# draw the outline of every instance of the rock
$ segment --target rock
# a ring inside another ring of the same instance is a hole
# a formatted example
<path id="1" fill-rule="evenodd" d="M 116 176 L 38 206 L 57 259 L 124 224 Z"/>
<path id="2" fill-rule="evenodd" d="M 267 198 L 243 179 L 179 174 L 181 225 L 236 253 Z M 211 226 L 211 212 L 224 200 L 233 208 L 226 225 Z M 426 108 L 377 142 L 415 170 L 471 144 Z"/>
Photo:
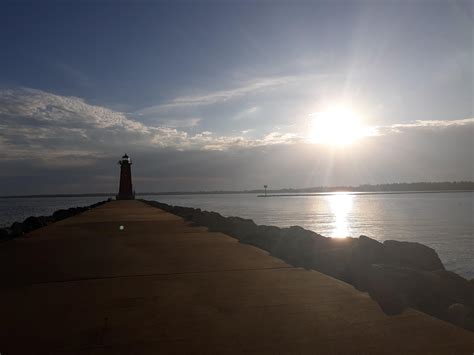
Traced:
<path id="1" fill-rule="evenodd" d="M 28 226 L 29 229 L 33 230 L 39 228 L 40 228 L 46 225 L 46 219 L 43 217 L 37 217 L 31 216 L 27 218 L 26 218 L 23 223 L 24 225 Z"/>
<path id="2" fill-rule="evenodd" d="M 469 314 L 465 317 L 462 324 L 460 325 L 467 329 L 471 331 L 474 331 L 474 309 L 471 308 L 471 310 Z"/>
<path id="3" fill-rule="evenodd" d="M 279 239 L 270 249 L 272 255 L 274 255 L 288 262 L 293 265 L 308 268 L 313 267 L 316 254 L 318 247 L 318 242 L 316 238 L 328 239 L 313 232 L 297 226 L 293 226 L 291 227 L 281 229 Z"/>
<path id="4" fill-rule="evenodd" d="M 73 215 L 71 211 L 62 209 L 55 211 L 52 216 L 57 221 L 63 220 L 63 219 L 71 217 Z"/>
<path id="5" fill-rule="evenodd" d="M 339 239 L 335 238 L 327 238 L 329 242 L 322 244 L 326 247 L 322 248 L 320 242 L 318 248 L 320 251 L 316 255 L 313 268 L 334 277 L 351 284 L 354 271 L 354 266 L 352 260 L 352 254 L 356 241 L 354 238 L 343 238 Z"/>
<path id="6" fill-rule="evenodd" d="M 457 324 L 463 324 L 465 320 L 471 311 L 468 307 L 463 304 L 459 303 L 454 303 L 449 306 L 447 311 L 450 321 Z"/>
<path id="7" fill-rule="evenodd" d="M 367 292 L 380 306 L 385 313 L 391 315 L 400 314 L 408 306 L 474 331 L 474 280 L 469 281 L 454 273 L 445 270 L 436 252 L 432 249 L 419 243 L 391 241 L 382 243 L 363 235 L 358 238 L 327 238 L 300 227 L 280 228 L 272 226 L 258 226 L 252 220 L 236 217 L 224 217 L 217 213 L 151 202 L 147 203 L 186 218 L 197 224 L 205 226 L 210 230 L 225 233 L 245 243 L 257 246 L 293 265 L 316 270 L 352 284 L 357 288 Z"/>
<path id="8" fill-rule="evenodd" d="M 352 253 L 350 257 L 350 283 L 354 285 L 358 289 L 362 291 L 366 291 L 368 282 L 368 271 L 372 264 L 381 264 L 386 259 L 383 244 L 375 240 L 363 235 L 361 235 L 356 241 L 354 246 L 352 249 Z"/>
<path id="9" fill-rule="evenodd" d="M 243 240 L 251 241 L 255 239 L 258 233 L 258 226 L 252 220 L 236 217 L 226 217 L 228 218 L 220 217 L 219 222 L 211 226 L 211 230 L 216 230 L 234 237 L 240 241 L 245 241 Z M 261 232 L 265 230 L 265 228 L 259 230 Z"/>
<path id="10" fill-rule="evenodd" d="M 442 296 L 450 299 L 454 303 L 461 303 L 467 305 L 472 308 L 474 308 L 474 285 L 466 279 L 455 273 L 450 271 L 444 270 L 439 270 L 432 272 L 437 278 L 439 292 Z"/>
<path id="11" fill-rule="evenodd" d="M 25 219 L 23 223 L 17 222 L 13 223 L 10 228 L 6 228 L 0 229 L 0 240 L 6 240 L 23 235 L 38 228 L 40 228 L 54 222 L 70 217 L 74 215 L 85 211 L 93 207 L 96 207 L 103 204 L 108 201 L 102 201 L 92 205 L 88 207 L 76 207 L 70 208 L 66 210 L 62 209 L 54 212 L 52 216 L 38 216 L 40 217 L 31 216 Z"/>
<path id="12" fill-rule="evenodd" d="M 367 286 L 368 292 L 372 299 L 376 301 L 384 312 L 389 315 L 394 315 L 402 313 L 404 309 L 412 303 L 411 294 L 417 286 L 416 281 L 416 277 L 410 274 L 411 270 L 404 269 L 397 267 L 374 264 L 368 269 Z"/>
<path id="13" fill-rule="evenodd" d="M 192 221 L 196 223 L 201 226 L 206 226 L 211 231 L 217 232 L 221 231 L 223 223 L 225 222 L 225 218 L 218 213 L 212 212 L 203 211 L 197 210 L 199 211 L 193 214 Z"/>
<path id="14" fill-rule="evenodd" d="M 474 331 L 474 312 L 473 308 L 460 303 L 454 303 L 448 307 L 447 314 L 447 320 L 453 323 L 461 326 L 469 330 Z"/>
<path id="15" fill-rule="evenodd" d="M 432 272 L 388 265 L 374 265 L 369 269 L 368 290 L 370 296 L 377 301 L 386 314 L 400 314 L 406 307 L 411 307 L 441 319 L 453 322 L 460 315 L 459 306 L 454 306 L 449 310 L 453 304 L 461 304 L 468 310 L 461 323 L 455 322 L 456 324 L 467 327 L 470 321 L 474 300 L 474 291 L 472 285 L 465 279 L 460 276 L 448 271 L 440 270 Z"/>
<path id="16" fill-rule="evenodd" d="M 258 247 L 267 251 L 271 251 L 276 244 L 280 242 L 281 233 L 281 229 L 278 227 L 261 225 L 247 231 L 249 233 L 245 235 L 239 240 L 243 243 L 250 244 Z"/>
<path id="17" fill-rule="evenodd" d="M 1 228 L 0 231 L 0 241 L 4 241 L 10 239 L 12 234 L 10 229 L 5 228 Z"/>
<path id="18" fill-rule="evenodd" d="M 383 260 L 385 256 L 384 248 L 383 244 L 373 239 L 363 235 L 358 238 L 357 246 L 357 250 L 359 257 L 370 260 L 370 263 L 375 263 L 379 262 Z"/>
<path id="19" fill-rule="evenodd" d="M 29 228 L 22 223 L 18 222 L 14 222 L 11 226 L 10 228 L 14 237 L 20 236 L 28 232 L 29 232 Z"/>
<path id="20" fill-rule="evenodd" d="M 438 270 L 444 270 L 444 267 L 437 253 L 431 248 L 419 243 L 411 242 L 403 242 L 391 240 L 386 240 L 383 244 L 385 254 L 387 259 L 385 263 L 402 267 L 406 267 L 421 270 L 431 271 Z"/>

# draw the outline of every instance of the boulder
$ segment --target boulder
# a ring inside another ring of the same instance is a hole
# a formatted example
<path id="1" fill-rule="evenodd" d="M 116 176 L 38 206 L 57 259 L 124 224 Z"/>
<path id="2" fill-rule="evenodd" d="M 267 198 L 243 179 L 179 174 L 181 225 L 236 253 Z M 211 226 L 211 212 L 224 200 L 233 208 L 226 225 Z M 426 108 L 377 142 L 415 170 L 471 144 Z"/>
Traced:
<path id="1" fill-rule="evenodd" d="M 459 303 L 467 305 L 472 308 L 474 308 L 474 285 L 466 279 L 455 273 L 450 271 L 444 270 L 437 270 L 432 273 L 437 277 L 438 290 L 439 294 L 443 297 L 449 298 L 453 303 Z"/>
<path id="2" fill-rule="evenodd" d="M 385 264 L 395 265 L 397 266 L 429 271 L 440 270 L 444 270 L 444 267 L 440 259 L 435 250 L 422 244 L 413 242 L 404 242 L 392 240 L 388 240 L 383 242 L 384 251 L 386 258 Z"/>
<path id="3" fill-rule="evenodd" d="M 385 313 L 391 315 L 399 314 L 410 307 L 461 326 L 474 331 L 474 280 L 467 280 L 452 272 L 445 270 L 436 252 L 432 249 L 419 243 L 391 241 L 380 242 L 362 235 L 358 238 L 326 238 L 316 233 L 297 226 L 282 228 L 271 226 L 258 226 L 252 220 L 236 217 L 224 217 L 217 213 L 150 202 L 150 204 L 186 218 L 197 224 L 205 226 L 210 230 L 224 233 L 238 239 L 243 243 L 254 245 L 269 252 L 293 265 L 316 270 L 352 284 L 357 288 L 367 292 L 380 306 Z"/>
<path id="4" fill-rule="evenodd" d="M 14 222 L 11 226 L 10 228 L 14 237 L 20 236 L 30 231 L 29 228 L 22 223 L 18 222 Z"/>
<path id="5" fill-rule="evenodd" d="M 32 230 L 34 230 L 42 227 L 47 225 L 47 220 L 43 217 L 38 217 L 30 216 L 23 221 L 24 226 L 25 225 Z"/>
<path id="6" fill-rule="evenodd" d="M 272 255 L 274 255 L 288 262 L 293 265 L 308 268 L 313 268 L 318 246 L 318 238 L 325 240 L 328 238 L 323 237 L 316 233 L 297 226 L 293 226 L 291 227 L 281 229 L 279 238 L 274 243 L 270 250 Z"/>
<path id="7" fill-rule="evenodd" d="M 225 218 L 221 216 L 221 218 L 218 218 L 218 223 L 211 225 L 211 229 L 216 230 L 229 235 L 241 241 L 245 240 L 243 239 L 251 240 L 255 237 L 258 232 L 258 227 L 252 220 L 236 217 L 229 217 Z"/>
<path id="8" fill-rule="evenodd" d="M 1 228 L 0 231 L 0 241 L 4 241 L 10 239 L 12 234 L 10 229 L 6 228 Z"/>
<path id="9" fill-rule="evenodd" d="M 354 246 L 351 250 L 350 261 L 350 283 L 354 285 L 358 289 L 362 291 L 366 291 L 368 282 L 368 271 L 372 264 L 380 264 L 386 259 L 383 244 L 375 240 L 363 235 L 356 239 L 355 240 Z"/>
<path id="10" fill-rule="evenodd" d="M 373 239 L 363 235 L 362 235 L 357 239 L 356 248 L 355 246 L 353 257 L 362 260 L 367 260 L 370 264 L 382 262 L 385 258 L 385 253 L 383 244 Z"/>
<path id="11" fill-rule="evenodd" d="M 312 268 L 351 284 L 353 278 L 353 274 L 355 270 L 352 260 L 352 255 L 355 244 L 358 241 L 354 238 L 343 238 L 339 239 L 335 238 L 327 238 L 329 241 L 323 244 L 319 242 L 318 250 L 315 257 Z M 324 248 L 320 247 L 324 244 Z"/>
<path id="12" fill-rule="evenodd" d="M 453 303 L 448 307 L 447 314 L 448 319 L 453 323 L 459 324 L 463 324 L 464 323 L 471 312 L 471 309 L 465 305 L 460 303 Z"/>
<path id="13" fill-rule="evenodd" d="M 367 289 L 369 294 L 379 305 L 384 312 L 389 315 L 394 315 L 402 313 L 404 309 L 410 305 L 411 301 L 411 294 L 417 286 L 416 277 L 410 274 L 411 270 L 391 266 L 375 264 L 368 268 L 367 283 Z"/>
<path id="14" fill-rule="evenodd" d="M 54 221 L 59 221 L 64 219 L 67 218 L 71 217 L 72 215 L 71 211 L 63 209 L 62 209 L 55 211 L 52 216 L 56 220 Z"/>
<path id="15" fill-rule="evenodd" d="M 372 265 L 369 270 L 368 283 L 368 291 L 370 296 L 377 301 L 386 314 L 400 314 L 406 307 L 411 307 L 436 317 L 453 322 L 461 313 L 458 309 L 462 306 L 451 306 L 455 304 L 460 304 L 468 310 L 461 323 L 455 323 L 465 327 L 469 323 L 473 308 L 474 296 L 472 285 L 460 276 L 448 271 L 440 270 L 434 272 L 388 265 Z"/>
<path id="16" fill-rule="evenodd" d="M 275 245 L 280 242 L 281 234 L 281 230 L 279 227 L 271 226 L 260 225 L 255 228 L 249 229 L 248 233 L 239 240 L 244 243 L 253 245 L 270 252 Z"/>

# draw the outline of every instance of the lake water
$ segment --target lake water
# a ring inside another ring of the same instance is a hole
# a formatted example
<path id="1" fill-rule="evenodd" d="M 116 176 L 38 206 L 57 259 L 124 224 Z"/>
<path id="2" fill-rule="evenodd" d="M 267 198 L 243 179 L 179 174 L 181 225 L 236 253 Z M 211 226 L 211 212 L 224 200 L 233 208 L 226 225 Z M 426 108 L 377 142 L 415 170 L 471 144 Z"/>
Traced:
<path id="1" fill-rule="evenodd" d="M 380 241 L 389 239 L 420 242 L 433 248 L 438 252 L 446 268 L 470 279 L 474 278 L 474 192 L 458 192 L 454 193 L 395 194 L 359 195 L 346 193 L 305 196 L 288 196 L 261 198 L 253 194 L 211 195 L 140 196 L 140 198 L 176 205 L 192 207 L 218 212 L 226 216 L 237 216 L 253 219 L 256 223 L 283 227 L 298 225 L 323 235 L 333 237 L 358 236 L 363 234 Z M 103 197 L 95 197 L 63 198 L 28 198 L 0 199 L 0 224 L 9 224 L 16 220 L 20 221 L 31 215 L 48 215 L 58 209 L 76 206 L 83 206 L 107 199 Z"/>
<path id="2" fill-rule="evenodd" d="M 42 197 L 26 198 L 0 198 L 0 227 L 10 226 L 14 221 L 22 221 L 30 216 L 50 215 L 57 210 L 62 209 L 66 209 L 72 207 L 88 206 L 97 202 L 107 200 L 107 197 L 101 196 L 97 197 L 50 197 L 46 198 Z M 111 195 L 110 198 L 115 197 Z"/>
<path id="3" fill-rule="evenodd" d="M 332 237 L 358 236 L 362 234 L 380 241 L 391 239 L 395 240 L 419 242 L 436 249 L 446 268 L 469 278 L 474 278 L 474 192 L 457 192 L 452 193 L 375 194 L 371 195 L 345 194 L 337 194 L 302 196 L 289 196 L 262 198 L 253 194 L 229 195 L 142 196 L 144 199 L 155 200 L 169 204 L 199 208 L 220 213 L 226 216 L 236 216 L 253 219 L 257 224 L 275 225 L 281 227 L 296 225 L 312 230 L 322 235 Z"/>

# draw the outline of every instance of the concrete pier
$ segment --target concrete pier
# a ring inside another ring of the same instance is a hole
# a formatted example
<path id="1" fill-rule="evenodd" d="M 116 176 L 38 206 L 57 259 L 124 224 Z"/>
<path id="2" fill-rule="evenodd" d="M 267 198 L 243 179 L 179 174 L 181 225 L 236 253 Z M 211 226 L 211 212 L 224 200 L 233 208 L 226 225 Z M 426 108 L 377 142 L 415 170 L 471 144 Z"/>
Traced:
<path id="1" fill-rule="evenodd" d="M 201 227 L 192 227 L 180 218 L 137 201 L 114 201 L 79 215 L 37 230 L 22 238 L 0 244 L 0 351 L 1 355 L 22 354 L 227 354 L 231 353 L 282 354 L 472 354 L 474 350 L 474 333 L 410 309 L 399 316 L 386 316 L 374 301 L 351 286 L 320 273 L 293 267 L 257 248 L 239 243 L 234 239 L 219 233 L 212 233 Z"/>

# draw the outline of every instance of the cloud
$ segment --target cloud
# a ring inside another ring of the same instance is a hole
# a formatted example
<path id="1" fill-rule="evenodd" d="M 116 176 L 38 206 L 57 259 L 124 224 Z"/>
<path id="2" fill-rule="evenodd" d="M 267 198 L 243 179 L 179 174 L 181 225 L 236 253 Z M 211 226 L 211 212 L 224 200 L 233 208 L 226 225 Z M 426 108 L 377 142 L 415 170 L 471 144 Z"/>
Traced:
<path id="1" fill-rule="evenodd" d="M 255 118 L 257 113 L 260 111 L 260 107 L 258 106 L 252 106 L 252 107 L 245 109 L 241 111 L 232 117 L 233 120 L 240 120 L 250 118 Z"/>
<path id="2" fill-rule="evenodd" d="M 228 101 L 238 97 L 271 89 L 287 84 L 295 80 L 296 78 L 292 76 L 284 76 L 280 77 L 273 77 L 256 79 L 245 84 L 231 89 L 219 90 L 202 94 L 183 96 L 179 96 L 170 101 L 170 102 L 145 108 L 138 111 L 137 113 L 143 115 L 148 115 L 168 111 L 172 109 L 209 105 Z"/>
<path id="3" fill-rule="evenodd" d="M 151 150 L 155 149 L 196 150 L 221 150 L 287 143 L 293 142 L 295 138 L 292 134 L 271 133 L 259 139 L 247 139 L 242 136 L 218 135 L 208 131 L 190 134 L 182 128 L 196 127 L 201 119 L 197 118 L 181 119 L 164 119 L 156 126 L 148 125 L 138 121 L 127 114 L 96 105 L 90 105 L 80 98 L 62 96 L 34 89 L 22 88 L 16 89 L 0 90 L 0 159 L 37 159 L 47 164 L 58 164 L 62 157 L 70 157 L 68 164 L 78 164 L 83 165 L 90 161 L 89 157 L 115 156 L 125 149 Z"/>
<path id="4" fill-rule="evenodd" d="M 195 127 L 203 120 L 200 118 L 191 118 L 175 119 L 169 118 L 171 119 L 160 119 L 156 122 L 160 125 L 172 128 L 186 128 Z"/>
<path id="5" fill-rule="evenodd" d="M 105 129 L 122 129 L 135 132 L 146 133 L 148 129 L 142 124 L 128 118 L 123 113 L 114 111 L 100 106 L 96 106 L 85 103 L 83 99 L 75 97 L 69 97 L 57 95 L 39 90 L 25 88 L 20 89 L 14 89 L 0 90 L 0 115 L 2 122 L 6 122 L 14 126 L 28 121 L 32 125 L 42 125 L 46 126 L 63 125 L 76 128 L 87 127 L 91 127 Z"/>
<path id="6" fill-rule="evenodd" d="M 472 130 L 474 126 L 474 119 L 435 121 L 421 121 L 378 127 L 378 135 L 365 138 L 363 142 L 343 149 L 335 149 L 322 145 L 308 144 L 303 136 L 306 132 L 294 133 L 298 126 L 272 127 L 265 133 L 253 127 L 251 136 L 247 131 L 225 135 L 205 130 L 191 134 L 172 122 L 163 122 L 158 126 L 148 125 L 127 114 L 87 103 L 79 98 L 56 95 L 39 90 L 17 89 L 0 91 L 0 159 L 2 166 L 0 173 L 0 194 L 15 193 L 114 191 L 117 177 L 114 163 L 116 158 L 125 152 L 131 154 L 135 162 L 134 169 L 139 191 L 197 189 L 242 189 L 269 184 L 276 187 L 371 183 L 418 180 L 439 180 L 472 179 L 473 155 Z"/>
<path id="7" fill-rule="evenodd" d="M 468 119 L 448 120 L 418 120 L 414 122 L 408 123 L 399 124 L 395 124 L 389 127 L 396 129 L 399 128 L 427 127 L 442 128 L 452 126 L 462 126 L 474 124 L 474 118 L 466 118 Z"/>
<path id="8" fill-rule="evenodd" d="M 417 120 L 413 122 L 394 124 L 386 126 L 382 126 L 374 127 L 376 134 L 383 135 L 393 133 L 401 133 L 405 132 L 409 130 L 424 129 L 443 129 L 451 127 L 455 127 L 468 126 L 474 127 L 474 118 L 465 118 L 467 119 L 444 120 Z"/>

